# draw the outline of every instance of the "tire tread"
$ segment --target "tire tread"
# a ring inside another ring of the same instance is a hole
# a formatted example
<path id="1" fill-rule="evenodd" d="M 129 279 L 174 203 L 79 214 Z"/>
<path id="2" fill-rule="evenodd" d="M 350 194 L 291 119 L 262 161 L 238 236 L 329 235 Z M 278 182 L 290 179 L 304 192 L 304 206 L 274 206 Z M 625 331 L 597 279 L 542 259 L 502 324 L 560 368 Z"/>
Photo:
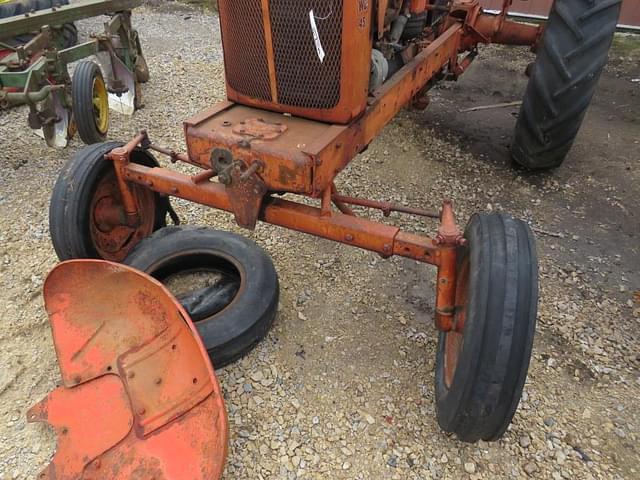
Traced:
<path id="1" fill-rule="evenodd" d="M 233 257 L 245 268 L 244 279 L 245 288 L 238 293 L 243 298 L 238 298 L 230 307 L 205 320 L 194 323 L 215 367 L 220 368 L 234 362 L 248 353 L 267 335 L 277 315 L 279 296 L 279 285 L 277 273 L 272 261 L 264 251 L 248 238 L 228 232 L 213 230 L 209 228 L 194 226 L 171 226 L 159 230 L 136 245 L 126 259 L 125 263 L 152 275 L 167 257 L 173 258 L 196 250 L 224 252 L 225 255 Z"/>
<path id="2" fill-rule="evenodd" d="M 594 94 L 599 78 L 608 58 L 608 53 L 616 27 L 622 0 L 608 0 L 596 3 L 589 0 L 555 0 L 542 41 L 542 46 L 535 63 L 519 115 L 512 147 L 512 156 L 516 162 L 530 169 L 554 168 L 562 163 L 570 149 Z"/>
<path id="3" fill-rule="evenodd" d="M 101 133 L 96 125 L 92 99 L 93 95 L 93 80 L 98 76 L 103 77 L 100 68 L 95 62 L 88 60 L 82 60 L 77 66 L 74 72 L 72 82 L 72 99 L 73 111 L 78 133 L 82 141 L 88 145 L 105 142 L 106 134 Z"/>
<path id="4" fill-rule="evenodd" d="M 101 174 L 106 164 L 103 156 L 115 148 L 122 146 L 124 142 L 110 141 L 103 143 L 88 145 L 74 155 L 63 167 L 54 186 L 49 207 L 49 224 L 50 234 L 55 252 L 61 261 L 80 258 L 97 258 L 97 254 L 87 244 L 83 211 L 91 195 L 96 180 Z M 166 225 L 166 216 L 169 200 L 156 195 L 156 202 L 157 208 L 154 228 L 159 229 Z M 157 160 L 145 152 L 133 152 L 140 154 L 131 160 L 149 167 L 158 166 Z"/>
<path id="5" fill-rule="evenodd" d="M 471 269 L 469 281 L 469 302 L 464 345 L 451 388 L 447 388 L 443 381 L 443 350 L 444 334 L 441 334 L 436 365 L 436 392 L 439 423 L 444 430 L 455 433 L 462 441 L 495 440 L 504 434 L 516 411 L 527 374 L 533 341 L 537 308 L 537 261 L 532 234 L 527 225 L 505 214 L 474 215 L 465 234 L 470 243 Z"/>

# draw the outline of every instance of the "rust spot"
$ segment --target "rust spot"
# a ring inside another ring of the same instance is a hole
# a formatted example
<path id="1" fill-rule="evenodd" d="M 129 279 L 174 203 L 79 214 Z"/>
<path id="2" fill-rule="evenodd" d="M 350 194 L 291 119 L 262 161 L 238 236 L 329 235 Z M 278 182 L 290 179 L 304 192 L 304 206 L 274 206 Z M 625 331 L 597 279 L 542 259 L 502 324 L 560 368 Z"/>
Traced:
<path id="1" fill-rule="evenodd" d="M 278 170 L 278 181 L 282 184 L 290 184 L 295 182 L 297 178 L 297 171 L 293 169 L 289 168 L 285 165 L 281 164 Z"/>
<path id="2" fill-rule="evenodd" d="M 162 320 L 165 324 L 167 317 L 166 311 L 156 297 L 144 291 L 139 291 L 136 296 L 135 300 L 136 304 L 140 307 L 140 311 L 157 320 Z"/>

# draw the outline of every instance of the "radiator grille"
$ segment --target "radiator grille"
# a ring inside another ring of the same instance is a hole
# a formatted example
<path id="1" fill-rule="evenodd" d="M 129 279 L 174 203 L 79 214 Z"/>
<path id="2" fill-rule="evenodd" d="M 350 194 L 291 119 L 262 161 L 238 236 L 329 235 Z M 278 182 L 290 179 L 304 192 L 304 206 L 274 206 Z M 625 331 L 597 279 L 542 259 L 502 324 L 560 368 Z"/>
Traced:
<path id="1" fill-rule="evenodd" d="M 231 0 L 219 2 L 220 15 L 223 20 L 222 24 L 225 61 L 225 71 L 227 79 L 232 88 L 245 95 L 267 101 L 272 101 L 264 33 L 263 13 L 260 0 Z"/>
<path id="2" fill-rule="evenodd" d="M 272 30 L 278 98 L 278 103 L 305 108 L 328 109 L 335 107 L 340 99 L 340 84 L 342 44 L 343 0 L 270 0 L 270 15 Z M 309 14 L 313 10 L 321 44 L 326 54 L 324 60 L 320 61 L 314 41 Z"/>

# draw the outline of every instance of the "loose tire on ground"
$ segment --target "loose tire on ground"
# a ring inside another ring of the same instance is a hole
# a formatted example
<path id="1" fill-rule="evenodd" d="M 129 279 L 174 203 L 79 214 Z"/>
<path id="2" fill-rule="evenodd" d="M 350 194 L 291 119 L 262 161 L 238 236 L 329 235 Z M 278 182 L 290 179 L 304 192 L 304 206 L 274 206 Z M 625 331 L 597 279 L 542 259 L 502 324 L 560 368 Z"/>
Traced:
<path id="1" fill-rule="evenodd" d="M 117 186 L 112 162 L 105 159 L 104 155 L 117 147 L 123 146 L 123 142 L 107 142 L 86 147 L 80 151 L 65 165 L 56 182 L 51 199 L 49 215 L 50 232 L 54 248 L 60 261 L 82 258 L 96 258 L 121 262 L 136 244 L 154 231 L 166 225 L 166 216 L 170 207 L 169 199 L 136 184 L 131 186 L 142 216 L 139 227 L 135 228 L 113 224 L 124 220 L 120 194 Z M 154 157 L 143 151 L 137 150 L 132 153 L 131 161 L 150 167 L 159 166 Z M 102 219 L 103 213 L 112 210 L 107 222 Z M 111 249 L 108 245 L 110 241 L 114 244 Z"/>
<path id="2" fill-rule="evenodd" d="M 217 298 L 207 298 L 207 295 L 219 295 L 220 289 L 213 289 L 213 293 L 204 288 L 189 294 L 174 292 L 192 317 L 215 367 L 220 368 L 238 359 L 250 351 L 268 332 L 276 316 L 279 297 L 279 284 L 276 270 L 269 256 L 251 240 L 231 233 L 202 228 L 188 227 L 168 227 L 160 230 L 138 244 L 126 259 L 124 263 L 147 273 L 166 284 L 172 276 L 184 274 L 199 274 L 209 272 L 220 273 L 229 280 L 238 284 L 230 300 L 221 305 Z M 192 297 L 186 302 L 182 299 Z"/>
<path id="3" fill-rule="evenodd" d="M 533 66 L 518 120 L 512 145 L 512 157 L 519 164 L 530 169 L 543 169 L 557 167 L 563 162 L 573 143 L 594 93 L 601 73 L 607 61 L 621 6 L 621 0 L 610 0 L 595 2 L 591 0 L 555 0 L 545 31 L 536 61 Z"/>
<path id="4" fill-rule="evenodd" d="M 83 142 L 88 145 L 102 142 L 106 139 L 109 123 L 109 109 L 108 94 L 105 82 L 99 67 L 95 62 L 85 60 L 78 64 L 74 72 L 72 82 L 72 102 L 73 112 L 79 135 Z"/>
<path id="5" fill-rule="evenodd" d="M 435 383 L 438 422 L 443 430 L 456 434 L 461 441 L 496 440 L 503 435 L 515 414 L 526 378 L 534 337 L 538 301 L 537 260 L 534 239 L 531 231 L 525 223 L 503 214 L 474 215 L 465 230 L 466 246 L 459 248 L 457 262 L 456 307 L 455 320 L 464 324 L 462 332 L 440 333 L 437 352 Z"/>

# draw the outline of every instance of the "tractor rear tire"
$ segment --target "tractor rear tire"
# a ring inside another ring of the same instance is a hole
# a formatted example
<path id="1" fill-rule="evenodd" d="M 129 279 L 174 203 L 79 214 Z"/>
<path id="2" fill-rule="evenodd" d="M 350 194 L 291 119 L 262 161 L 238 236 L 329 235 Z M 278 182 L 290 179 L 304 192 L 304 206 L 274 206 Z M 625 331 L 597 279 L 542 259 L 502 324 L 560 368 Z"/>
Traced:
<path id="1" fill-rule="evenodd" d="M 67 23 L 62 26 L 62 45 L 63 49 L 69 48 L 77 44 L 78 40 L 78 33 L 77 28 L 74 23 Z"/>
<path id="2" fill-rule="evenodd" d="M 415 38 L 419 36 L 427 26 L 428 14 L 426 11 L 425 13 L 412 15 L 408 20 L 402 35 L 402 40 L 410 40 Z"/>
<path id="3" fill-rule="evenodd" d="M 537 312 L 538 290 L 538 268 L 534 236 L 527 224 L 504 214 L 481 214 L 472 217 L 465 231 L 466 245 L 459 247 L 457 254 L 456 292 L 454 321 L 456 326 L 462 326 L 461 331 L 440 332 L 436 358 L 435 386 L 438 423 L 444 431 L 456 434 L 459 439 L 466 442 L 498 440 L 507 429 L 517 409 L 527 374 L 533 344 Z"/>
<path id="4" fill-rule="evenodd" d="M 621 0 L 555 0 L 531 74 L 516 126 L 511 152 L 514 161 L 529 169 L 545 169 L 558 167 L 564 160 L 570 150 L 595 91 L 601 73 L 605 66 L 620 12 Z"/>

